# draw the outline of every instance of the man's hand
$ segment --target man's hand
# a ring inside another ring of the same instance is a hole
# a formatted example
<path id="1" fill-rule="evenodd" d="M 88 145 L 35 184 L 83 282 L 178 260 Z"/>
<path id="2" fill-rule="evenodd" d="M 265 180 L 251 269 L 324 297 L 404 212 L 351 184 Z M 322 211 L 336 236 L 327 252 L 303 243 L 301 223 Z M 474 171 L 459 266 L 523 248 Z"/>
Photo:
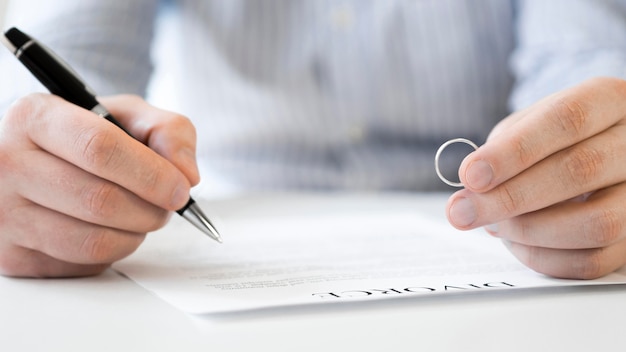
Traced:
<path id="1" fill-rule="evenodd" d="M 505 119 L 493 130 L 486 144 L 468 156 L 461 165 L 459 175 L 466 188 L 455 193 L 448 201 L 447 216 L 452 225 L 463 230 L 484 226 L 489 233 L 502 239 L 512 253 L 523 263 L 538 272 L 557 277 L 590 279 L 605 275 L 626 264 L 626 81 L 612 78 L 598 78 L 548 97 L 532 106 Z"/>
<path id="2" fill-rule="evenodd" d="M 190 187 L 199 181 L 195 158 L 195 130 L 188 119 L 150 106 L 138 97 L 121 95 L 100 100 L 137 140 L 133 139 L 116 126 L 92 113 L 51 95 L 34 94 L 16 101 L 0 122 L 0 274 L 11 276 L 43 277 L 81 276 L 98 274 L 118 260 L 132 253 L 140 244 L 147 233 L 164 225 L 171 211 L 182 208 L 188 199 Z"/>

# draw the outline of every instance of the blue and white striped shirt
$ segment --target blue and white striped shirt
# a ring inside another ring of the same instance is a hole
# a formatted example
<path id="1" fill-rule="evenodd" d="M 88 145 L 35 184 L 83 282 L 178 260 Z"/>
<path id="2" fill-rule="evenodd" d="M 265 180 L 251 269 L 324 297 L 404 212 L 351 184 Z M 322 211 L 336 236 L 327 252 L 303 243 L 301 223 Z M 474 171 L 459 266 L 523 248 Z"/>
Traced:
<path id="1" fill-rule="evenodd" d="M 434 150 L 446 139 L 463 136 L 482 143 L 493 125 L 512 111 L 530 104 L 548 94 L 594 76 L 605 75 L 626 78 L 626 0 L 384 0 L 215 0 L 211 1 L 185 0 L 167 2 L 169 32 L 158 38 L 170 38 L 155 49 L 152 44 L 163 2 L 155 0 L 60 0 L 52 1 L 15 0 L 7 24 L 18 26 L 49 45 L 69 61 L 100 94 L 133 93 L 145 95 L 149 86 L 174 98 L 176 109 L 194 120 L 199 135 L 198 152 L 204 192 L 282 188 L 380 190 L 431 190 L 443 188 L 433 169 Z M 0 66 L 2 81 L 1 97 L 5 102 L 39 88 L 18 64 L 4 55 Z M 171 107 L 157 96 L 152 103 Z M 154 72 L 167 81 L 151 81 Z"/>

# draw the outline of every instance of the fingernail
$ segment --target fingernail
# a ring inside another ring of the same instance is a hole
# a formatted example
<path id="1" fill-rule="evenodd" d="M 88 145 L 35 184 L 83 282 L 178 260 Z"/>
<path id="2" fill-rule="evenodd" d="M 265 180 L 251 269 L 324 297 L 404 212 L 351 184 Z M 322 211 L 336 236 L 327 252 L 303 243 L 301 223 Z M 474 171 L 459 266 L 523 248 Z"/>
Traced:
<path id="1" fill-rule="evenodd" d="M 479 190 L 483 189 L 488 186 L 491 182 L 493 178 L 493 171 L 491 165 L 487 162 L 483 160 L 477 160 L 469 165 L 466 171 L 465 175 L 466 185 L 473 189 Z"/>
<path id="2" fill-rule="evenodd" d="M 452 224 L 458 227 L 466 227 L 474 223 L 477 219 L 477 214 L 475 208 L 473 204 L 469 199 L 465 198 L 460 198 L 451 205 L 449 213 L 450 220 Z"/>

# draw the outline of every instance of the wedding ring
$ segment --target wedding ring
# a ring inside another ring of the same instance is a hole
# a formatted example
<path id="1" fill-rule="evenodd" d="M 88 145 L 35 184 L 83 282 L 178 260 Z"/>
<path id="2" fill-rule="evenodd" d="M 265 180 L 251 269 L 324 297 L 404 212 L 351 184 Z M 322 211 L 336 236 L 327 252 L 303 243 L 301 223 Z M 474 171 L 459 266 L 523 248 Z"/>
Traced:
<path id="1" fill-rule="evenodd" d="M 444 177 L 440 170 L 439 164 L 439 160 L 442 153 L 445 148 L 452 144 L 457 143 L 464 143 L 473 147 L 475 151 L 479 147 L 473 142 L 467 139 L 463 138 L 455 138 L 457 139 L 452 139 L 446 142 L 440 146 L 436 153 L 435 158 L 435 169 L 438 176 L 443 182 L 451 186 L 456 187 L 463 187 L 464 185 L 460 182 L 455 182 L 451 181 Z"/>

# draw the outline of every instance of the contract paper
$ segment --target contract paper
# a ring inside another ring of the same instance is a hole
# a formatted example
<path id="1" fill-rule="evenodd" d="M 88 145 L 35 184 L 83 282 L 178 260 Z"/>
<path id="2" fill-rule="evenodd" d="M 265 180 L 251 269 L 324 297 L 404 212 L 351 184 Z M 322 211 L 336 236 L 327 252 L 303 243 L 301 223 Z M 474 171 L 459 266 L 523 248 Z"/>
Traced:
<path id="1" fill-rule="evenodd" d="M 334 303 L 414 297 L 438 294 L 457 294 L 537 287 L 626 283 L 626 271 L 622 270 L 597 280 L 559 280 L 538 274 L 519 263 L 498 240 L 479 230 L 463 232 L 454 229 L 446 222 L 444 214 L 445 196 L 413 195 L 262 195 L 201 204 L 220 231 L 225 243 L 221 245 L 210 239 L 182 219 L 174 217 L 164 229 L 150 235 L 136 253 L 116 264 L 114 268 L 171 304 L 189 313 L 200 314 L 220 313 L 294 305 Z"/>

